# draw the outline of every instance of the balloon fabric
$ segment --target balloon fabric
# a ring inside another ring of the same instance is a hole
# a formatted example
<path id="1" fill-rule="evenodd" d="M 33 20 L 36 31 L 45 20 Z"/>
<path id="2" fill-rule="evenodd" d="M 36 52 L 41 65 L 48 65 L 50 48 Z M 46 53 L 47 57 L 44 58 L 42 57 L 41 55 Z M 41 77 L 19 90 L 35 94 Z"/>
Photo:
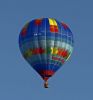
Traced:
<path id="1" fill-rule="evenodd" d="M 53 76 L 56 71 L 63 66 L 63 65 L 69 58 L 70 57 L 73 50 L 73 35 L 70 29 L 64 22 L 60 22 L 53 18 L 38 18 L 40 19 L 35 19 L 27 23 L 22 29 L 19 36 L 19 44 L 20 50 L 22 54 L 25 59 L 37 72 L 42 77 L 45 82 L 45 87 L 47 87 L 47 82 L 50 77 Z"/>

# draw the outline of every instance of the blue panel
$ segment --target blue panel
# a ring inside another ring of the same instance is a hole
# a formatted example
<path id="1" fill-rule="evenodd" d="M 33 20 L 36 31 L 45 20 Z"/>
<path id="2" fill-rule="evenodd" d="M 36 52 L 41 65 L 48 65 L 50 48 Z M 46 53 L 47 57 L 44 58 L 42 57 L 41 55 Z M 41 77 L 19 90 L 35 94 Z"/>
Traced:
<path id="1" fill-rule="evenodd" d="M 60 22 L 56 20 L 58 28 L 59 33 L 61 34 L 61 23 Z"/>
<path id="2" fill-rule="evenodd" d="M 34 35 L 37 31 L 37 26 L 35 24 L 35 20 L 34 20 L 30 22 L 28 28 L 27 33 L 28 31 L 28 36 L 34 36 Z"/>
<path id="3" fill-rule="evenodd" d="M 43 70 L 53 70 L 55 72 L 61 67 L 56 65 L 56 66 L 53 64 L 48 64 L 50 65 L 45 64 L 41 64 L 38 62 L 37 64 L 33 65 L 31 64 L 34 69 L 38 71 Z"/>
<path id="4" fill-rule="evenodd" d="M 67 44 L 67 35 L 62 35 L 62 41 L 66 42 Z"/>
<path id="5" fill-rule="evenodd" d="M 46 26 L 45 28 L 46 24 L 46 20 L 44 18 L 41 23 L 38 27 L 38 36 L 45 36 L 46 35 L 46 31 L 45 33 L 46 30 Z"/>

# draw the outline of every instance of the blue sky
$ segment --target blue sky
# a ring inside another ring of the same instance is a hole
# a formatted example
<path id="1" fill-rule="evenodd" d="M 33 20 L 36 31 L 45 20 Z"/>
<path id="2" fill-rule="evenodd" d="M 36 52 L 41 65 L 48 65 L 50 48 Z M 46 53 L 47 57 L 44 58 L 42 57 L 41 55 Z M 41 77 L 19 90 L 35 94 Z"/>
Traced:
<path id="1" fill-rule="evenodd" d="M 44 100 L 76 100 L 93 100 L 93 23 L 93 1 L 91 0 L 39 0 L 0 0 L 0 100 Z M 22 57 L 19 49 L 18 42 L 18 37 L 21 29 L 24 25 L 27 22 L 33 19 L 34 18 L 39 18 L 42 17 L 52 17 L 58 19 L 59 21 L 63 21 L 69 25 L 73 33 L 74 37 L 75 44 L 74 45 L 74 51 L 70 59 L 64 66 L 64 67 L 59 70 L 49 81 L 49 87 L 51 88 L 45 89 L 43 87 L 43 81 L 38 75 L 29 65 Z"/>

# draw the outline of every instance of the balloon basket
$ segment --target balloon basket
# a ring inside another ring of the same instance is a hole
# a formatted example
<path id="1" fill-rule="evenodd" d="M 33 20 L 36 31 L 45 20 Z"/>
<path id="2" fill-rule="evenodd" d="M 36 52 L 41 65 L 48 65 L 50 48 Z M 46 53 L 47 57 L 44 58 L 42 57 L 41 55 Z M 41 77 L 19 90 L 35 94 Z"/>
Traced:
<path id="1" fill-rule="evenodd" d="M 44 84 L 44 88 L 48 88 L 48 81 L 45 81 Z"/>

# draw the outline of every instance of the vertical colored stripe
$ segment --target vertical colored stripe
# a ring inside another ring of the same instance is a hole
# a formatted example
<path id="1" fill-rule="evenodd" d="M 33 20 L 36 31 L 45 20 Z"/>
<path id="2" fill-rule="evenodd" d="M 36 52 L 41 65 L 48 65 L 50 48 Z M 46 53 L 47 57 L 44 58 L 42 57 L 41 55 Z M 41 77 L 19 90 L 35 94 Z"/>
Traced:
<path id="1" fill-rule="evenodd" d="M 56 20 L 49 18 L 50 30 L 50 32 L 57 33 L 58 31 L 58 26 Z"/>

